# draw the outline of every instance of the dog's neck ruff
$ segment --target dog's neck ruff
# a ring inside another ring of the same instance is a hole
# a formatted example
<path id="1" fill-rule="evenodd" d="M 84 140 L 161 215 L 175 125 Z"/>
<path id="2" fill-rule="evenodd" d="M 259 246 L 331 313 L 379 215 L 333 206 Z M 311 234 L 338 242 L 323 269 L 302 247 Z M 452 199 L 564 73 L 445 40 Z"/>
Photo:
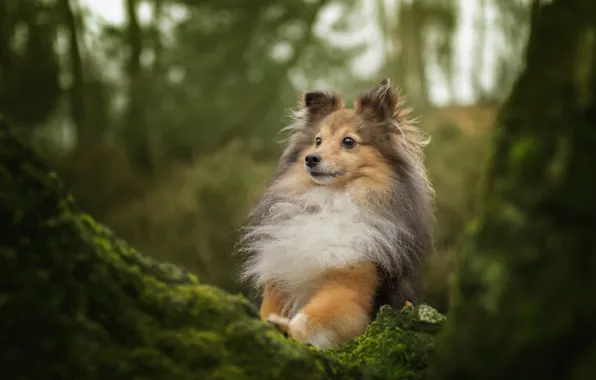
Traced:
<path id="1" fill-rule="evenodd" d="M 274 281 L 289 290 L 307 287 L 327 271 L 346 267 L 367 260 L 390 266 L 384 253 L 395 248 L 395 225 L 389 221 L 364 209 L 357 204 L 350 193 L 334 191 L 323 187 L 313 189 L 298 197 L 286 197 L 272 202 L 271 207 L 257 223 L 249 228 L 243 238 L 244 242 L 243 250 L 249 253 L 243 272 L 243 277 L 252 280 L 259 286 L 268 281 Z"/>

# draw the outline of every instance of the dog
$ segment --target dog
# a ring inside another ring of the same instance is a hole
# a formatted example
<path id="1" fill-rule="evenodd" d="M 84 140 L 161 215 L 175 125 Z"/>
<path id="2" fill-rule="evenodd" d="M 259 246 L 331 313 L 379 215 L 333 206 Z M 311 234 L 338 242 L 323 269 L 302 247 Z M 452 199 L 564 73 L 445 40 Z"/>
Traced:
<path id="1" fill-rule="evenodd" d="M 238 250 L 244 254 L 241 270 L 241 278 L 252 282 L 262 295 L 260 310 L 261 319 L 275 324 L 290 337 L 320 349 L 332 348 L 362 334 L 373 319 L 381 306 L 387 304 L 400 309 L 406 302 L 417 302 L 420 265 L 432 250 L 433 204 L 434 191 L 426 173 L 423 150 L 430 140 L 409 120 L 410 110 L 404 106 L 404 98 L 391 85 L 389 79 L 385 79 L 373 88 L 361 93 L 351 109 L 345 107 L 341 96 L 334 92 L 313 91 L 305 92 L 290 124 L 282 129 L 290 134 L 275 171 L 263 193 L 250 212 L 238 243 Z"/>

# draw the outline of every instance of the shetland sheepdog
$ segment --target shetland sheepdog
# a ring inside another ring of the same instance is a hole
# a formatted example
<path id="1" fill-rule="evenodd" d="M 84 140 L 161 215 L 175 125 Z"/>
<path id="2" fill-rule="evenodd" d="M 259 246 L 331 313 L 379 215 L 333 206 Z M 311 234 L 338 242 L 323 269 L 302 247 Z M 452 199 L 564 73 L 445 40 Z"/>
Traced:
<path id="1" fill-rule="evenodd" d="M 252 281 L 262 296 L 260 311 L 261 318 L 275 324 L 290 337 L 322 349 L 331 348 L 362 334 L 381 306 L 387 304 L 400 308 L 408 301 L 415 304 L 419 289 L 418 278 L 420 264 L 432 248 L 433 202 L 434 191 L 428 179 L 424 165 L 423 149 L 429 141 L 408 117 L 410 113 L 398 91 L 392 88 L 389 79 L 385 79 L 376 86 L 360 94 L 352 109 L 345 107 L 340 95 L 332 92 L 312 91 L 304 93 L 292 123 L 283 129 L 291 133 L 274 175 L 250 213 L 248 223 L 242 229 L 238 250 L 244 254 L 241 278 Z"/>

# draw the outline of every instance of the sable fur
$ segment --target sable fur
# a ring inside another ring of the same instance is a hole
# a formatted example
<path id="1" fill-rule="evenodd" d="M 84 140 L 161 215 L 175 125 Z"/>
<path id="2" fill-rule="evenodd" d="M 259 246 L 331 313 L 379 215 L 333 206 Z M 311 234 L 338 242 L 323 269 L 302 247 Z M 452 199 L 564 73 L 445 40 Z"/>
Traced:
<path id="1" fill-rule="evenodd" d="M 433 189 L 427 178 L 423 162 L 423 148 L 428 142 L 408 118 L 409 110 L 405 108 L 403 99 L 390 85 L 389 80 L 384 80 L 376 87 L 361 94 L 356 101 L 354 110 L 346 110 L 339 94 L 316 91 L 306 93 L 292 123 L 283 130 L 290 134 L 276 171 L 261 197 L 250 212 L 248 224 L 243 228 L 238 248 L 245 255 L 242 270 L 242 277 L 261 287 L 274 281 L 287 299 L 284 314 L 290 318 L 301 309 L 319 285 L 319 281 L 327 272 L 369 261 L 376 265 L 380 281 L 371 314 L 375 313 L 382 304 L 390 304 L 401 309 L 406 301 L 416 302 L 418 294 L 418 272 L 421 261 L 432 248 L 431 229 L 433 222 L 432 205 Z M 281 184 L 296 173 L 297 168 L 304 160 L 303 153 L 311 146 L 321 127 L 332 118 L 339 124 L 344 120 L 357 130 L 363 145 L 372 146 L 379 156 L 391 169 L 387 175 L 385 187 L 368 189 L 314 185 L 309 188 L 284 188 Z"/>

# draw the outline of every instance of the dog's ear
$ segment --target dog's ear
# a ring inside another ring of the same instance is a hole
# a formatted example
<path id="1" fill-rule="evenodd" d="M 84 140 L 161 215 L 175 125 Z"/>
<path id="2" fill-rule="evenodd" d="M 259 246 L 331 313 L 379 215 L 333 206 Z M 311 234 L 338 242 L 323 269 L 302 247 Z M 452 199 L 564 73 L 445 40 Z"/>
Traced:
<path id="1" fill-rule="evenodd" d="M 361 94 L 355 102 L 354 106 L 356 111 L 367 119 L 380 122 L 396 117 L 399 112 L 398 107 L 401 107 L 402 99 L 397 91 L 391 87 L 390 78 L 385 78 L 376 87 Z"/>
<path id="2" fill-rule="evenodd" d="M 339 95 L 335 93 L 331 93 L 320 91 L 310 91 L 302 94 L 301 107 L 305 110 L 308 122 L 313 122 L 321 119 L 333 112 L 338 110 L 344 107 L 343 101 Z"/>

